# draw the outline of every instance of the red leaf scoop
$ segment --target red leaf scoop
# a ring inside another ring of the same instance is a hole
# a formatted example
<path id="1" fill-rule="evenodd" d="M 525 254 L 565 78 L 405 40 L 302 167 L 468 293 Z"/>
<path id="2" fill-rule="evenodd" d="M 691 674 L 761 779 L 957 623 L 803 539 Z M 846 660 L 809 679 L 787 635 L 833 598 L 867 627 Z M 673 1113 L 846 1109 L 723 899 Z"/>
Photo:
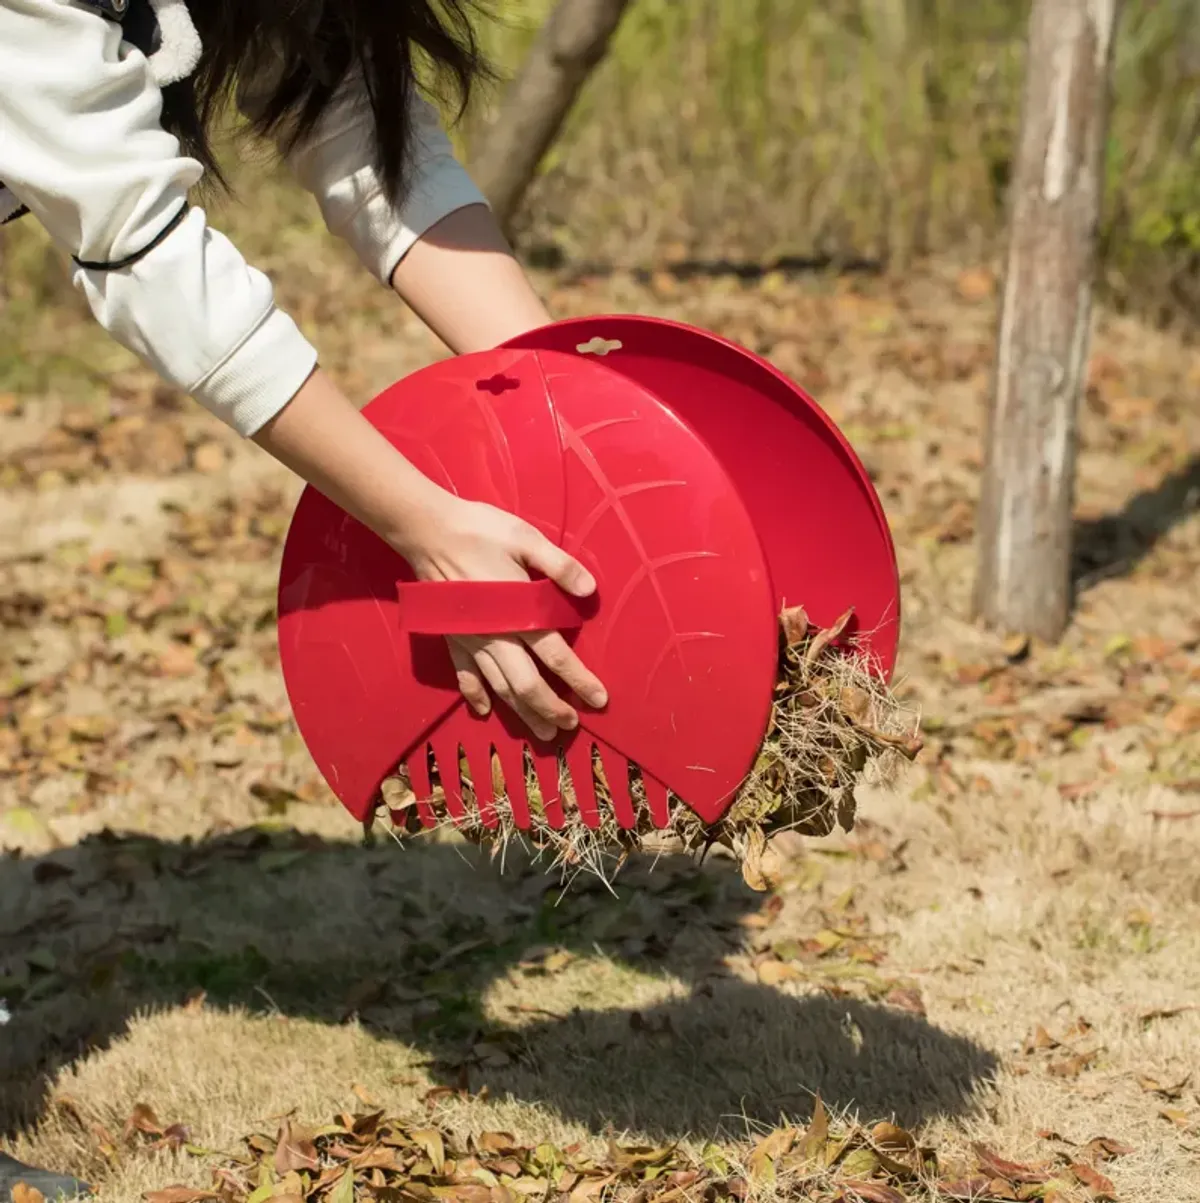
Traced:
<path id="1" fill-rule="evenodd" d="M 895 562 L 882 510 L 861 466 L 817 406 L 762 361 L 702 331 L 633 317 L 558 323 L 528 337 L 529 349 L 502 349 L 442 361 L 398 382 L 365 408 L 367 418 L 421 470 L 446 489 L 518 514 L 587 565 L 599 582 L 595 598 L 580 604 L 549 583 L 414 582 L 405 562 L 377 537 L 310 487 L 300 499 L 284 548 L 279 590 L 279 640 L 283 673 L 299 730 L 326 781 L 351 813 L 364 820 L 379 802 L 382 781 L 403 766 L 417 795 L 421 822 L 432 827 L 430 760 L 436 764 L 450 816 L 465 816 L 459 753 L 468 765 L 481 821 L 496 825 L 490 754 L 496 751 L 516 826 L 532 825 L 523 767 L 530 755 L 549 824 L 564 824 L 558 757 L 563 753 L 584 822 L 600 825 L 592 756 L 600 755 L 616 822 L 631 829 L 638 821 L 628 782 L 628 761 L 639 766 L 654 824 L 668 824 L 668 790 L 711 824 L 725 811 L 756 757 L 768 720 L 776 670 L 777 616 L 783 602 L 805 604 L 815 622 L 855 605 L 884 672 L 890 671 L 898 616 Z M 590 710 L 574 697 L 581 726 L 552 744 L 541 744 L 501 705 L 481 719 L 461 700 L 444 635 L 561 629 L 610 692 L 604 711 Z M 810 524 L 840 511 L 843 553 L 833 561 Z M 621 346 L 603 357 L 581 352 L 595 335 Z M 765 506 L 762 476 L 772 474 L 776 499 Z M 729 439 L 758 441 L 759 455 Z"/>

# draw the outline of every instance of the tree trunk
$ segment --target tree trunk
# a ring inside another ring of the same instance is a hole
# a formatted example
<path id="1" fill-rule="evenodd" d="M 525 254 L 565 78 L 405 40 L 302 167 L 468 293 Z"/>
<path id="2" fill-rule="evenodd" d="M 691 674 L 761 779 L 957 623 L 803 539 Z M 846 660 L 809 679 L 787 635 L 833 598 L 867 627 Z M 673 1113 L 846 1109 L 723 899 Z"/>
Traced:
<path id="1" fill-rule="evenodd" d="M 976 612 L 1000 629 L 1057 641 L 1068 623 L 1072 606 L 1071 551 L 1078 408 L 1088 361 L 1096 239 L 1102 194 L 1112 52 L 1119 0 L 1034 0 L 1030 24 L 1021 133 L 1014 164 L 1009 242 L 999 323 L 980 512 L 980 561 L 976 587 Z"/>
<path id="2" fill-rule="evenodd" d="M 498 222 L 507 229 L 515 215 L 545 153 L 550 149 L 587 78 L 603 56 L 630 0 L 560 0 L 538 35 L 527 59 L 510 88 L 496 122 L 486 131 L 486 140 L 470 163 L 472 175 L 490 202 Z"/>

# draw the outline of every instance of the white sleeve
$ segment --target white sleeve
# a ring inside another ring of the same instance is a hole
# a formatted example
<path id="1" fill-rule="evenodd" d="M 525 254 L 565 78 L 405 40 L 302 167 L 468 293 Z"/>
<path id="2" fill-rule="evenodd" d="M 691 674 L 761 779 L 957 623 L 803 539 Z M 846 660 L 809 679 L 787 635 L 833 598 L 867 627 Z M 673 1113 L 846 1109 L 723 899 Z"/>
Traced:
<path id="1" fill-rule="evenodd" d="M 410 111 L 414 126 L 413 155 L 408 196 L 399 204 L 389 195 L 374 165 L 372 119 L 359 78 L 351 76 L 308 138 L 285 157 L 301 185 L 315 196 L 329 231 L 347 242 L 371 273 L 386 286 L 398 262 L 429 229 L 451 212 L 469 205 L 488 203 L 456 157 L 434 106 L 415 96 Z M 242 91 L 239 102 L 244 112 L 253 113 L 256 101 L 253 84 Z"/>
<path id="2" fill-rule="evenodd" d="M 65 0 L 0 0 L 0 180 L 28 207 L 58 245 L 82 262 L 114 262 L 149 246 L 178 213 L 203 170 L 160 125 L 161 93 L 151 79 L 144 55 L 121 40 L 120 26 Z M 117 270 L 92 270 L 77 266 L 73 276 L 99 322 L 116 340 L 244 435 L 252 434 L 289 401 L 316 365 L 316 353 L 292 320 L 275 306 L 271 281 L 248 265 L 230 241 L 209 226 L 202 209 L 192 209 L 173 231 L 134 265 Z"/>

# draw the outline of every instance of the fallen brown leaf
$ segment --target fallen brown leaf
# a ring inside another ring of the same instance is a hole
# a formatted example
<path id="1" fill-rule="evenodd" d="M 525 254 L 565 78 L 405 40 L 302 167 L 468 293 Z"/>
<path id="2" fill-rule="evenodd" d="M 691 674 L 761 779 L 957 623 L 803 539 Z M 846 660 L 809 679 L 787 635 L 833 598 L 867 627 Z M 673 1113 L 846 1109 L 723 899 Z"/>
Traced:
<path id="1" fill-rule="evenodd" d="M 1185 1004 L 1177 1007 L 1156 1009 L 1141 1013 L 1138 1017 L 1141 1023 L 1146 1024 L 1159 1020 L 1169 1019 L 1197 1010 L 1197 1004 Z"/>
<path id="2" fill-rule="evenodd" d="M 1189 1113 L 1180 1108 L 1168 1107 L 1159 1109 L 1159 1115 L 1182 1130 L 1188 1130 L 1191 1126 L 1191 1117 Z"/>
<path id="3" fill-rule="evenodd" d="M 759 980 L 762 984 L 772 986 L 800 978 L 802 974 L 798 967 L 788 962 L 771 959 L 763 961 L 758 967 L 757 972 Z"/>
<path id="4" fill-rule="evenodd" d="M 959 1203 L 977 1203 L 987 1197 L 990 1179 L 985 1177 L 977 1176 L 972 1178 L 940 1181 L 935 1185 L 939 1197 Z"/>
<path id="5" fill-rule="evenodd" d="M 274 1166 L 276 1173 L 282 1176 L 294 1171 L 306 1170 L 311 1171 L 319 1168 L 319 1158 L 315 1144 L 306 1135 L 294 1131 L 289 1123 L 285 1123 L 280 1132 L 278 1142 L 274 1154 Z"/>
<path id="6" fill-rule="evenodd" d="M 145 1192 L 141 1197 L 148 1203 L 202 1203 L 207 1200 L 219 1199 L 220 1195 L 215 1192 L 182 1185 L 173 1185 L 162 1189 Z"/>
<path id="7" fill-rule="evenodd" d="M 1178 1100 L 1182 1095 L 1183 1091 L 1191 1080 L 1192 1075 L 1189 1073 L 1176 1083 L 1168 1085 L 1146 1075 L 1138 1075 L 1136 1079 L 1143 1092 L 1156 1094 L 1169 1101 Z"/>
<path id="8" fill-rule="evenodd" d="M 1115 1199 L 1115 1187 L 1111 1180 L 1101 1173 L 1093 1168 L 1081 1163 L 1071 1163 L 1069 1168 L 1079 1182 L 1086 1187 L 1091 1198 L 1098 1201 Z"/>
<path id="9" fill-rule="evenodd" d="M 1067 1079 L 1077 1078 L 1084 1070 L 1088 1068 L 1098 1055 L 1097 1051 L 1090 1052 L 1071 1055 L 1054 1062 L 1048 1067 L 1048 1071 L 1051 1075 Z"/>
<path id="10" fill-rule="evenodd" d="M 45 1203 L 45 1196 L 38 1190 L 21 1181 L 12 1186 L 11 1193 L 12 1203 Z"/>
<path id="11" fill-rule="evenodd" d="M 130 1116 L 125 1125 L 124 1134 L 127 1140 L 136 1131 L 147 1135 L 162 1136 L 164 1130 L 153 1110 L 146 1103 L 138 1103 L 134 1107 Z"/>
<path id="12" fill-rule="evenodd" d="M 512 1133 L 501 1131 L 485 1131 L 474 1139 L 475 1146 L 481 1151 L 502 1156 L 508 1155 L 518 1151 L 519 1147 Z"/>
<path id="13" fill-rule="evenodd" d="M 1083 1148 L 1084 1155 L 1095 1160 L 1106 1161 L 1129 1155 L 1135 1151 L 1133 1146 L 1114 1139 L 1102 1136 L 1091 1138 Z"/>
<path id="14" fill-rule="evenodd" d="M 801 605 L 784 610 L 781 616 L 781 624 L 787 646 L 791 647 L 803 640 L 809 629 L 809 622 L 805 611 Z"/>
<path id="15" fill-rule="evenodd" d="M 848 1180 L 840 1184 L 841 1189 L 836 1199 L 866 1203 L 906 1203 L 905 1196 L 891 1187 L 882 1183 L 852 1180 Z"/>
<path id="16" fill-rule="evenodd" d="M 798 1152 L 805 1160 L 815 1160 L 829 1138 L 829 1117 L 819 1092 L 814 1101 L 813 1114 L 809 1124 L 797 1147 Z"/>
<path id="17" fill-rule="evenodd" d="M 992 1176 L 1014 1184 L 1039 1184 L 1047 1182 L 1051 1176 L 1048 1171 L 1041 1167 L 1008 1161 L 1000 1157 L 986 1146 L 979 1142 L 974 1142 L 972 1147 L 981 1169 Z"/>
<path id="18" fill-rule="evenodd" d="M 886 1004 L 920 1016 L 925 1016 L 927 1013 L 924 1001 L 918 989 L 907 987 L 897 987 L 888 992 L 884 999 Z"/>
<path id="19" fill-rule="evenodd" d="M 1053 1038 L 1043 1026 L 1038 1025 L 1026 1040 L 1024 1046 L 1024 1050 L 1026 1054 L 1041 1050 L 1053 1049 L 1059 1047 L 1059 1042 Z"/>
<path id="20" fill-rule="evenodd" d="M 781 1128 L 773 1131 L 761 1139 L 753 1149 L 748 1159 L 747 1166 L 752 1181 L 760 1180 L 769 1173 L 774 1173 L 774 1163 L 791 1149 L 797 1136 L 797 1131 L 793 1128 Z"/>

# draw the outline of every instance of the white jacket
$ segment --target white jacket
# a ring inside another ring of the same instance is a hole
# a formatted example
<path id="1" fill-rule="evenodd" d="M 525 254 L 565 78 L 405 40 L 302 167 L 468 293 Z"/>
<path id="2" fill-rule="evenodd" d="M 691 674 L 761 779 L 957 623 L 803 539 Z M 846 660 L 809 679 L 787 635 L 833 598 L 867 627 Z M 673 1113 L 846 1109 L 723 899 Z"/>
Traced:
<path id="1" fill-rule="evenodd" d="M 66 252 L 85 262 L 113 262 L 144 248 L 172 220 L 203 171 L 160 126 L 161 94 L 140 51 L 122 40 L 121 26 L 69 0 L 0 0 L 0 178 Z M 253 434 L 290 400 L 316 364 L 317 354 L 289 316 L 275 307 L 271 283 L 194 207 L 175 230 L 135 265 L 117 271 L 75 268 L 74 279 L 101 325 L 119 342 L 244 435 Z M 418 101 L 419 148 L 410 196 L 401 207 L 391 202 L 371 164 L 369 116 L 348 88 L 307 143 L 288 159 L 300 182 L 315 195 L 329 229 L 346 240 L 371 272 L 383 283 L 409 248 L 442 216 L 484 199 L 458 162 L 431 106 Z"/>

